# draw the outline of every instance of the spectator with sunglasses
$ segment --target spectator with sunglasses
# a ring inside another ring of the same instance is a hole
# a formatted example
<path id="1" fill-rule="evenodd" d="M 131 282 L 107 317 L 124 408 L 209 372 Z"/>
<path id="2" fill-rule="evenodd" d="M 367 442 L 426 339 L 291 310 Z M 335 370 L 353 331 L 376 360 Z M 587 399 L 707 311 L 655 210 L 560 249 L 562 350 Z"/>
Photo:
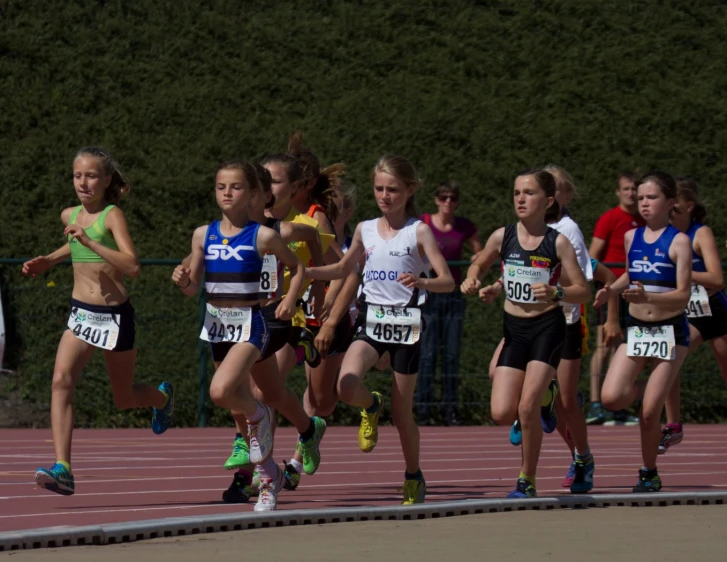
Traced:
<path id="1" fill-rule="evenodd" d="M 458 362 L 464 318 L 464 299 L 459 289 L 461 282 L 461 267 L 449 266 L 457 288 L 451 293 L 430 293 L 422 311 L 426 328 L 422 336 L 417 397 L 419 424 L 425 424 L 431 421 L 430 405 L 434 402 L 433 389 L 434 375 L 437 363 L 437 354 L 441 344 L 443 394 L 441 414 L 448 425 L 457 425 L 458 381 Z M 435 193 L 435 202 L 439 211 L 435 214 L 421 214 L 420 219 L 431 228 L 440 250 L 447 261 L 462 260 L 463 247 L 466 243 L 474 254 L 482 249 L 476 225 L 466 218 L 455 215 L 460 195 L 459 185 L 452 180 L 439 183 Z"/>

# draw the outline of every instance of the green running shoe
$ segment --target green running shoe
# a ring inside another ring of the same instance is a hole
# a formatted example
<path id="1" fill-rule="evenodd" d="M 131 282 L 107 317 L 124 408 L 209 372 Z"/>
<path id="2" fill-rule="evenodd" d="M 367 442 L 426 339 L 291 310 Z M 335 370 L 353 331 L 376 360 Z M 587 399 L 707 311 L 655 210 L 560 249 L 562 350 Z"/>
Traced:
<path id="1" fill-rule="evenodd" d="M 249 447 L 244 438 L 240 437 L 236 437 L 234 441 L 232 454 L 231 455 L 224 464 L 224 469 L 229 470 L 236 470 L 244 467 L 250 464 Z"/>
<path id="2" fill-rule="evenodd" d="M 313 417 L 314 428 L 314 435 L 306 441 L 302 441 L 300 438 L 296 448 L 299 450 L 303 458 L 303 466 L 305 474 L 309 475 L 313 475 L 316 471 L 320 463 L 321 459 L 319 447 L 326 430 L 326 423 L 321 417 Z"/>
<path id="3" fill-rule="evenodd" d="M 376 391 L 372 393 L 378 400 L 379 405 L 375 413 L 368 413 L 365 408 L 361 410 L 361 422 L 358 434 L 358 442 L 360 450 L 367 453 L 372 451 L 376 446 L 378 439 L 378 421 L 381 413 L 384 407 L 384 401 L 382 395 Z"/>
<path id="4" fill-rule="evenodd" d="M 424 503 L 426 492 L 426 485 L 424 480 L 405 479 L 403 489 L 402 487 L 403 497 L 402 505 L 410 505 L 418 503 Z"/>

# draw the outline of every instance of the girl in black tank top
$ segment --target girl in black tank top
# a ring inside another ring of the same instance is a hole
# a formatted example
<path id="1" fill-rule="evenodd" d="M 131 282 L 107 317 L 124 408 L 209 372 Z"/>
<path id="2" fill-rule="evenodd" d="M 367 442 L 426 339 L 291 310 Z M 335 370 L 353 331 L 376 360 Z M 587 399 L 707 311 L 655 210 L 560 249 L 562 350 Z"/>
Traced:
<path id="1" fill-rule="evenodd" d="M 554 406 L 557 387 L 553 382 L 565 336 L 565 318 L 557 301 L 562 299 L 575 304 L 588 301 L 590 289 L 577 262 L 574 248 L 566 238 L 546 225 L 553 215 L 558 215 L 558 204 L 555 200 L 555 180 L 550 173 L 541 169 L 524 171 L 515 179 L 514 192 L 515 211 L 521 222 L 498 229 L 491 235 L 484 249 L 469 269 L 460 289 L 465 295 L 474 295 L 480 288 L 480 279 L 499 257 L 501 264 L 501 279 L 479 291 L 481 299 L 488 302 L 503 289 L 505 294 L 504 334 L 505 342 L 496 367 L 491 397 L 491 410 L 494 421 L 499 425 L 509 425 L 519 418 L 522 426 L 523 461 L 516 487 L 507 497 L 524 498 L 536 496 L 535 475 L 542 442 L 543 428 L 552 433 L 556 425 Z M 565 275 L 561 281 L 561 270 Z"/>

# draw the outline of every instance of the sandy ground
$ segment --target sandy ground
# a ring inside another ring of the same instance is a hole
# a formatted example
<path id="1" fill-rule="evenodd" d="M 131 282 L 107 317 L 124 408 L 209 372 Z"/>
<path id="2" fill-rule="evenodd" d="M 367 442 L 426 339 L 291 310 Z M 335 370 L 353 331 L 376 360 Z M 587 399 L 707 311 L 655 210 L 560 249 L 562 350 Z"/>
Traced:
<path id="1" fill-rule="evenodd" d="M 647 562 L 723 561 L 727 559 L 727 506 L 674 506 L 670 507 L 620 507 L 597 509 L 502 513 L 413 521 L 365 522 L 255 530 L 162 539 L 99 547 L 74 547 L 2 553 L 0 557 L 18 561 L 81 562 L 85 561 L 134 562 L 149 560 L 156 562 L 198 562 L 208 557 L 216 562 L 248 560 L 299 562 L 338 562 L 357 559 L 392 560 L 399 562 L 420 562 L 428 560 L 455 562 L 466 560 L 584 562 L 631 560 Z"/>

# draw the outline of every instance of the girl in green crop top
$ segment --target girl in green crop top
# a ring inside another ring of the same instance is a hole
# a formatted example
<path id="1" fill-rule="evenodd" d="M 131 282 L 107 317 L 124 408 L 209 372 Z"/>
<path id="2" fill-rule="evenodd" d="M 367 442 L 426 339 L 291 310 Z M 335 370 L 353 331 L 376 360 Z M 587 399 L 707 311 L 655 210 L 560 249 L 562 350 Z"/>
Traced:
<path id="1" fill-rule="evenodd" d="M 61 215 L 68 243 L 51 254 L 34 258 L 23 265 L 24 274 L 34 277 L 70 257 L 73 263 L 74 281 L 68 329 L 63 334 L 58 348 L 52 383 L 51 418 L 56 461 L 50 469 L 40 468 L 34 474 L 39 487 L 64 495 L 72 495 L 75 489 L 70 456 L 73 426 L 73 393 L 76 382 L 97 347 L 104 350 L 115 403 L 118 408 L 153 407 L 152 428 L 155 434 L 163 433 L 170 425 L 174 399 L 172 384 L 164 382 L 157 388 L 147 384 L 133 382 L 136 357 L 134 315 L 123 280 L 125 275 L 136 277 L 139 273 L 139 261 L 122 212 L 116 205 L 129 188 L 112 157 L 106 151 L 93 147 L 80 149 L 73 161 L 73 178 L 75 191 L 81 204 L 64 210 Z"/>

